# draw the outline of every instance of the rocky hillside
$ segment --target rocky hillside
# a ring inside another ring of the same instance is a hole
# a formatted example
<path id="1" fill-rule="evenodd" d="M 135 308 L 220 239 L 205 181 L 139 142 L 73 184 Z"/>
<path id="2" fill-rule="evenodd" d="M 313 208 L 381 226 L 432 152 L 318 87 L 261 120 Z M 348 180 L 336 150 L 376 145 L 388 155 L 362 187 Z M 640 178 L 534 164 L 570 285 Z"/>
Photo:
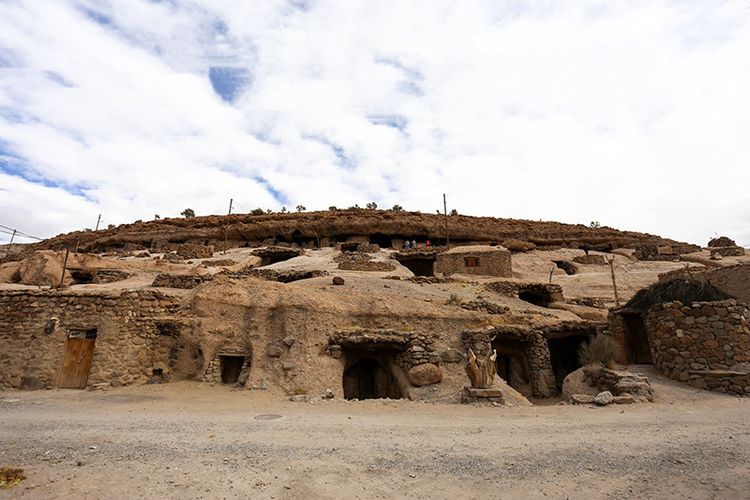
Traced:
<path id="1" fill-rule="evenodd" d="M 279 213 L 259 215 L 244 214 L 167 219 L 122 225 L 112 229 L 70 233 L 58 236 L 33 245 L 33 249 L 59 249 L 78 246 L 80 251 L 104 251 L 125 248 L 156 248 L 169 243 L 191 243 L 223 245 L 226 240 L 230 246 L 241 246 L 272 242 L 328 245 L 355 236 L 368 236 L 373 243 L 387 244 L 392 239 L 431 239 L 436 245 L 445 242 L 445 216 L 413 212 L 398 212 L 383 210 L 354 209 L 303 213 Z M 539 247 L 577 247 L 581 245 L 621 247 L 631 248 L 639 244 L 672 244 L 682 248 L 686 245 L 649 234 L 621 231 L 606 227 L 596 228 L 561 223 L 453 215 L 448 217 L 448 226 L 451 242 L 462 243 L 474 242 L 487 243 L 499 243 L 511 239 L 530 242 Z"/>

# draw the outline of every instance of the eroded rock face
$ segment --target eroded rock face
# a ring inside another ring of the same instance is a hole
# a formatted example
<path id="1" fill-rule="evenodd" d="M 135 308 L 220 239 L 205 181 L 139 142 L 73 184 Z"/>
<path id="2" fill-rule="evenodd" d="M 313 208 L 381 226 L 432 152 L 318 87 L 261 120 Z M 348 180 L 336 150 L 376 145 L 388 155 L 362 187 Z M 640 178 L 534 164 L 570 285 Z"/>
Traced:
<path id="1" fill-rule="evenodd" d="M 423 364 L 417 365 L 411 368 L 408 373 L 408 378 L 411 384 L 418 387 L 429 385 L 441 382 L 443 378 L 443 372 L 437 365 L 430 363 L 425 363 Z"/>
<path id="2" fill-rule="evenodd" d="M 56 286 L 60 285 L 63 272 L 63 266 L 62 257 L 55 252 L 47 251 L 42 251 L 35 253 L 21 263 L 19 269 L 20 283 L 27 285 L 46 286 Z M 66 270 L 64 279 L 62 281 L 63 286 L 69 286 L 74 283 L 70 272 Z"/>

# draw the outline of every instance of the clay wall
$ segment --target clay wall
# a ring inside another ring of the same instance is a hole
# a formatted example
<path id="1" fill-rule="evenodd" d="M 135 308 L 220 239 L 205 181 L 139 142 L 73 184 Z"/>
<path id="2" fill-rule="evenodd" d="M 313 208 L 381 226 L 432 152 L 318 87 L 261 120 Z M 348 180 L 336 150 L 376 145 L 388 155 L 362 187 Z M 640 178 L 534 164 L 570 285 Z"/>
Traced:
<path id="1" fill-rule="evenodd" d="M 21 291 L 0 291 L 0 387 L 20 387 L 31 388 L 54 387 L 64 358 L 68 336 L 71 331 L 96 329 L 97 335 L 88 385 L 103 383 L 118 385 L 148 381 L 156 368 L 168 375 L 170 367 L 170 355 L 174 355 L 179 328 L 164 328 L 159 325 L 180 321 L 175 315 L 180 308 L 179 299 L 153 291 L 128 291 L 106 294 L 88 294 L 54 291 L 20 290 Z"/>
<path id="2" fill-rule="evenodd" d="M 437 273 L 441 273 L 445 276 L 457 273 L 475 275 L 506 277 L 512 277 L 511 256 L 510 250 L 502 249 L 497 249 L 492 251 L 472 252 L 449 252 L 439 253 L 437 257 L 435 271 Z"/>
<path id="3" fill-rule="evenodd" d="M 713 302 L 698 302 L 689 307 L 677 302 L 654 305 L 646 316 L 646 327 L 649 337 L 654 364 L 660 371 L 674 379 L 686 382 L 696 387 L 743 395 L 750 395 L 750 310 L 747 305 L 734 300 Z"/>

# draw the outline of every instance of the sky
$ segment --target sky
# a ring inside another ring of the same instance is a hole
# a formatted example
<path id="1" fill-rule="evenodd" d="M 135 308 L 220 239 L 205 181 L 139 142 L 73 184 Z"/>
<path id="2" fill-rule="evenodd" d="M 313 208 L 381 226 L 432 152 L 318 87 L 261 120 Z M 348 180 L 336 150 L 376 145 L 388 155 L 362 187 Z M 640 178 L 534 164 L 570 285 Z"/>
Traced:
<path id="1" fill-rule="evenodd" d="M 42 237 L 95 226 L 99 213 L 104 226 L 178 215 L 188 206 L 198 215 L 225 214 L 232 198 L 235 212 L 305 206 L 308 211 L 375 203 L 435 214 L 446 193 L 449 208 L 464 214 L 601 225 L 650 233 L 704 245 L 714 235 L 728 235 L 742 245 L 750 245 L 750 1 L 549 1 L 165 0 L 0 0 L 0 224 Z M 0 244 L 10 238 L 0 231 Z"/>

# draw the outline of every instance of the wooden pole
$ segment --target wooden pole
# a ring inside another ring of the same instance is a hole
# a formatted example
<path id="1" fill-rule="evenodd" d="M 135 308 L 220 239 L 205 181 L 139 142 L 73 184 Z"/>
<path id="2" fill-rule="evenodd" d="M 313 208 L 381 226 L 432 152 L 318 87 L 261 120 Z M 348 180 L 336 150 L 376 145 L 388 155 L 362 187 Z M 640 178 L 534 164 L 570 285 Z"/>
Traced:
<path id="1" fill-rule="evenodd" d="M 226 254 L 226 252 L 228 244 L 228 226 L 229 222 L 228 219 L 225 225 L 225 237 L 224 246 L 222 254 Z M 229 209 L 228 211 L 228 215 L 231 215 L 233 203 L 233 199 L 230 199 Z"/>
<path id="2" fill-rule="evenodd" d="M 444 208 L 445 226 L 446 244 L 446 248 L 449 248 L 449 241 L 450 243 L 449 237 L 448 220 L 447 205 L 446 196 L 447 195 L 443 194 Z"/>
<path id="3" fill-rule="evenodd" d="M 616 307 L 620 307 L 619 297 L 616 282 L 614 267 L 614 257 L 608 259 L 608 263 L 610 267 L 612 281 L 613 285 L 615 304 Z"/>
<path id="4" fill-rule="evenodd" d="M 101 214 L 99 214 L 98 217 L 95 229 L 95 231 L 99 231 L 98 230 L 100 224 L 101 218 Z"/>
<path id="5" fill-rule="evenodd" d="M 18 230 L 14 229 L 13 230 L 7 250 L 5 254 L 5 256 L 7 256 L 11 253 L 13 241 L 17 231 Z"/>
<path id="6" fill-rule="evenodd" d="M 69 253 L 69 248 L 66 248 L 66 252 L 64 260 L 62 274 L 60 282 L 58 288 L 62 288 L 63 287 L 65 275 Z"/>

